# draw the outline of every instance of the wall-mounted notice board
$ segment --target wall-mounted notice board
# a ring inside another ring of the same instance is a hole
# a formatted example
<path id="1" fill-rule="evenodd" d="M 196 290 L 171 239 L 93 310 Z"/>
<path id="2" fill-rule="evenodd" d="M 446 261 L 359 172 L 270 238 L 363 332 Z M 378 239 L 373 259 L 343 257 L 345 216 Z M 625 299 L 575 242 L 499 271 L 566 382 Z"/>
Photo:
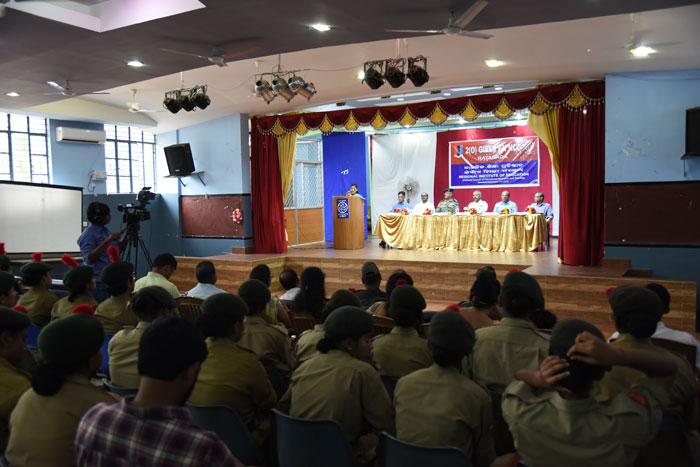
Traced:
<path id="1" fill-rule="evenodd" d="M 653 182 L 649 183 L 635 183 L 605 184 L 605 244 L 615 245 L 700 246 L 700 182 Z"/>
<path id="2" fill-rule="evenodd" d="M 243 216 L 243 222 L 237 224 L 233 219 L 233 211 L 237 208 L 243 210 L 243 198 L 250 194 L 233 194 L 229 195 L 212 195 L 180 196 L 180 206 L 182 237 L 227 238 L 244 238 L 244 224 L 247 220 Z"/>

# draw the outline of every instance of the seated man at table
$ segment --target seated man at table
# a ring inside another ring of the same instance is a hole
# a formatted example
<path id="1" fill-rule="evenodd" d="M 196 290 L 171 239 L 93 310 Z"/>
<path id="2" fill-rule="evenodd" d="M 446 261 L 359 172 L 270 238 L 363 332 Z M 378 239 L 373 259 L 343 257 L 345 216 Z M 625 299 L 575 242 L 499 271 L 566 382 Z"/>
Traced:
<path id="1" fill-rule="evenodd" d="M 444 191 L 444 198 L 438 205 L 436 209 L 436 213 L 446 213 L 455 214 L 459 212 L 459 205 L 458 201 L 453 198 L 453 191 L 450 187 Z"/>
<path id="2" fill-rule="evenodd" d="M 494 213 L 504 213 L 503 210 L 508 210 L 509 214 L 517 213 L 518 209 L 517 204 L 509 200 L 511 194 L 507 191 L 503 191 L 501 195 L 501 202 L 496 203 L 494 207 Z"/>
<path id="3" fill-rule="evenodd" d="M 488 211 L 488 203 L 481 199 L 481 193 L 478 189 L 473 192 L 473 202 L 469 203 L 465 210 L 466 211 L 470 211 L 472 208 L 476 210 L 477 214 L 482 214 Z"/>
<path id="4" fill-rule="evenodd" d="M 420 215 L 431 214 L 435 212 L 435 207 L 433 203 L 428 201 L 429 196 L 427 192 L 422 192 L 420 196 L 421 196 L 421 203 L 416 204 L 416 205 L 413 209 L 412 215 Z"/>
<path id="5" fill-rule="evenodd" d="M 535 202 L 527 207 L 532 208 L 538 213 L 543 213 L 547 222 L 548 227 L 553 218 L 553 212 L 552 208 L 550 204 L 544 202 L 544 193 L 540 192 L 537 192 L 534 197 Z"/>
<path id="6" fill-rule="evenodd" d="M 398 203 L 394 204 L 391 209 L 391 212 L 396 212 L 400 213 L 404 209 L 409 213 L 411 212 L 412 208 L 411 204 L 404 200 L 406 195 L 404 191 L 400 191 L 398 194 Z"/>

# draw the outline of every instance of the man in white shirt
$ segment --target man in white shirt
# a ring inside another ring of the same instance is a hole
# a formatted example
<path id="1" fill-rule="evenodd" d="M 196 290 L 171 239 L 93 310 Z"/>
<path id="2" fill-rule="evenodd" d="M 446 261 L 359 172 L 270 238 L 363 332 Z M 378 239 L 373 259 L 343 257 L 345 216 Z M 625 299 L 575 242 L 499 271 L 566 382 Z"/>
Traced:
<path id="1" fill-rule="evenodd" d="M 664 305 L 663 309 L 663 313 L 658 322 L 655 332 L 651 337 L 656 338 L 665 339 L 685 344 L 695 346 L 697 350 L 696 365 L 700 371 L 700 343 L 689 333 L 668 328 L 660 319 L 670 311 L 670 295 L 665 287 L 656 283 L 648 283 L 645 287 L 651 290 L 658 295 Z M 608 340 L 618 339 L 619 335 L 616 331 Z"/>
<path id="2" fill-rule="evenodd" d="M 469 203 L 465 209 L 468 213 L 472 208 L 476 210 L 477 214 L 482 214 L 488 211 L 488 203 L 481 199 L 482 193 L 478 190 L 473 191 L 473 202 Z"/>
<path id="3" fill-rule="evenodd" d="M 297 273 L 292 269 L 286 269 L 280 274 L 279 279 L 280 283 L 286 291 L 279 299 L 285 301 L 293 301 L 300 290 L 299 285 L 299 281 Z"/>
<path id="4" fill-rule="evenodd" d="M 186 293 L 186 296 L 205 299 L 212 295 L 220 293 L 226 293 L 226 291 L 214 286 L 217 280 L 216 270 L 214 264 L 210 261 L 202 261 L 197 266 L 195 271 L 198 284 Z"/>
<path id="5" fill-rule="evenodd" d="M 177 262 L 174 256 L 169 253 L 164 253 L 157 256 L 154 260 L 152 270 L 146 276 L 139 279 L 135 282 L 134 288 L 134 292 L 137 292 L 141 289 L 148 286 L 159 286 L 167 290 L 173 298 L 178 298 L 180 294 L 177 288 L 169 279 L 177 268 Z"/>
<path id="6" fill-rule="evenodd" d="M 428 201 L 429 196 L 427 192 L 422 192 L 420 196 L 421 196 L 421 203 L 416 204 L 412 212 L 413 215 L 425 215 L 429 209 L 431 215 L 435 212 L 435 207 L 433 203 Z"/>

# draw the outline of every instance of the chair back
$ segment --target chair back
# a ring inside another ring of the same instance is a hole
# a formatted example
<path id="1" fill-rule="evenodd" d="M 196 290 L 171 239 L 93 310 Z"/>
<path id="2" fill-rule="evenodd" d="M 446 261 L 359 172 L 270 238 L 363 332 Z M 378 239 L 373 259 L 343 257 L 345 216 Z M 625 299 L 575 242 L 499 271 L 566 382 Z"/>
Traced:
<path id="1" fill-rule="evenodd" d="M 201 306 L 204 300 L 199 298 L 191 297 L 178 297 L 176 301 L 178 305 L 178 310 L 180 314 L 180 317 L 194 324 L 196 320 L 202 312 Z"/>
<path id="2" fill-rule="evenodd" d="M 26 333 L 26 346 L 34 349 L 38 348 L 38 337 L 40 330 L 36 324 L 32 322 L 27 328 Z"/>
<path id="3" fill-rule="evenodd" d="M 357 467 L 355 457 L 346 436 L 336 421 L 328 420 L 309 420 L 292 417 L 273 409 L 274 440 L 278 458 L 278 467 L 324 467 L 328 466 L 341 467 Z"/>
<path id="4" fill-rule="evenodd" d="M 105 338 L 101 349 L 102 351 L 102 362 L 99 368 L 99 372 L 109 377 L 110 376 L 109 361 L 108 349 L 108 345 L 112 338 L 113 338 L 114 334 L 105 334 Z"/>
<path id="5" fill-rule="evenodd" d="M 215 432 L 227 446 L 233 455 L 246 465 L 265 465 L 264 455 L 247 428 L 236 411 L 230 407 L 221 405 L 215 406 L 205 406 L 193 404 L 187 402 L 186 406 L 189 410 L 196 425 L 203 429 Z"/>
<path id="6" fill-rule="evenodd" d="M 102 377 L 103 387 L 106 391 L 114 393 L 119 395 L 123 397 L 135 395 L 138 391 L 138 388 L 126 388 L 119 386 L 113 384 L 110 379 Z"/>
<path id="7" fill-rule="evenodd" d="M 382 382 L 386 390 L 389 395 L 391 400 L 393 401 L 394 397 L 395 388 L 399 378 L 398 378 L 385 375 L 381 377 Z"/>
<path id="8" fill-rule="evenodd" d="M 373 315 L 374 323 L 374 327 L 372 335 L 373 337 L 382 334 L 386 334 L 390 333 L 393 328 L 395 324 L 394 320 L 391 318 L 381 316 Z"/>
<path id="9" fill-rule="evenodd" d="M 695 345 L 691 345 L 667 339 L 658 338 L 652 337 L 651 339 L 653 344 L 670 351 L 682 357 L 685 357 L 694 369 L 696 367 L 697 353 L 697 349 Z"/>
<path id="10" fill-rule="evenodd" d="M 278 400 L 283 397 L 287 390 L 287 384 L 284 379 L 280 371 L 275 364 L 275 362 L 268 358 L 263 357 L 259 359 L 261 363 L 265 369 L 271 384 L 277 395 Z"/>
<path id="11" fill-rule="evenodd" d="M 309 316 L 302 315 L 295 313 L 290 315 L 292 323 L 293 332 L 298 336 L 300 336 L 302 332 L 313 329 L 316 323 L 313 317 Z"/>
<path id="12" fill-rule="evenodd" d="M 380 467 L 420 467 L 429 466 L 452 467 L 470 467 L 471 463 L 469 458 L 464 451 L 455 447 L 432 447 L 415 445 L 401 441 L 382 431 L 381 435 L 378 459 Z"/>

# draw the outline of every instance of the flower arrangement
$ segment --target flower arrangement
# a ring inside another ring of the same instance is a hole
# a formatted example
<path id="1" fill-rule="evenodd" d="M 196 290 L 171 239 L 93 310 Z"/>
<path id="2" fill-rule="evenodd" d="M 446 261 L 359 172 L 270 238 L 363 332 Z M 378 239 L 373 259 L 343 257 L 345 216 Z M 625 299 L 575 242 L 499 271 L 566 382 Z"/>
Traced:
<path id="1" fill-rule="evenodd" d="M 239 208 L 235 208 L 232 212 L 232 219 L 235 223 L 240 224 L 243 222 L 243 213 L 241 209 Z"/>
<path id="2" fill-rule="evenodd" d="M 476 209 L 472 207 L 472 208 L 469 209 L 469 214 L 472 215 L 476 215 L 478 213 Z"/>
<path id="3" fill-rule="evenodd" d="M 501 214 L 510 214 L 510 210 L 507 208 L 504 209 L 500 211 Z"/>
<path id="4" fill-rule="evenodd" d="M 400 210 L 401 215 L 406 215 L 408 214 L 408 210 L 405 208 L 404 208 Z"/>
<path id="5" fill-rule="evenodd" d="M 423 213 L 423 215 L 431 215 L 432 213 L 432 211 L 428 208 L 427 207 Z"/>
<path id="6" fill-rule="evenodd" d="M 529 214 L 536 214 L 536 210 L 532 207 L 528 207 L 527 212 Z"/>

